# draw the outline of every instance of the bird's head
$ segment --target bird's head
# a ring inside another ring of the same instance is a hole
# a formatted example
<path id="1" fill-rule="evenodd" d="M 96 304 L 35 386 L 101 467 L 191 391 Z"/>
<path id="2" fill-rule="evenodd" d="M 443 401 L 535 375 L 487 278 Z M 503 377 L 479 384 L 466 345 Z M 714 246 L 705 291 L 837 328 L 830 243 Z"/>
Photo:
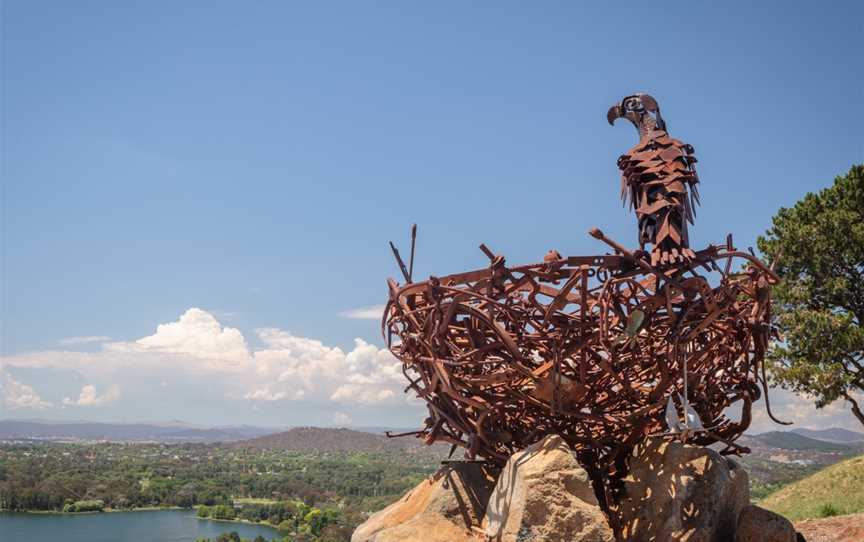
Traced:
<path id="1" fill-rule="evenodd" d="M 615 120 L 622 117 L 628 119 L 639 130 L 640 136 L 655 129 L 666 130 L 665 123 L 660 114 L 660 110 L 656 100 L 651 95 L 640 93 L 623 98 L 620 103 L 615 105 L 610 108 L 607 114 L 607 119 L 610 125 L 613 125 Z"/>

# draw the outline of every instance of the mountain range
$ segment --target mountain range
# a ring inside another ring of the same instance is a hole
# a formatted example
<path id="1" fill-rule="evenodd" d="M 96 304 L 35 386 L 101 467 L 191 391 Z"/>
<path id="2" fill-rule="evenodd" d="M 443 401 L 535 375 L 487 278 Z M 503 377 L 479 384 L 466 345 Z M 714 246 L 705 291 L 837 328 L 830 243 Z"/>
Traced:
<path id="1" fill-rule="evenodd" d="M 829 442 L 848 443 L 864 442 L 864 434 L 842 428 L 832 428 L 819 430 L 815 430 L 803 428 L 792 429 L 792 432 L 810 438 Z"/>
<path id="2" fill-rule="evenodd" d="M 95 440 L 128 441 L 191 442 L 228 442 L 255 438 L 278 431 L 279 429 L 244 425 L 215 427 L 199 426 L 177 422 L 158 423 L 154 422 L 130 423 L 104 423 L 81 421 L 17 420 L 0 420 L 0 440 L 23 439 L 58 440 Z"/>
<path id="3" fill-rule="evenodd" d="M 752 448 L 763 447 L 788 450 L 823 452 L 849 452 L 859 450 L 864 452 L 864 440 L 848 440 L 843 442 L 808 436 L 795 431 L 774 431 L 753 435 L 744 435 L 739 439 L 739 443 Z"/>
<path id="4" fill-rule="evenodd" d="M 247 425 L 229 426 L 201 426 L 178 422 L 102 423 L 85 421 L 23 420 L 0 420 L 0 440 L 25 439 L 56 440 L 88 440 L 229 443 L 255 448 L 275 448 L 301 450 L 321 449 L 330 451 L 401 452 L 415 453 L 426 447 L 417 439 L 409 437 L 390 439 L 382 434 L 388 428 L 376 427 L 347 429 L 341 428 L 300 427 L 288 429 Z M 741 444 L 752 447 L 763 447 L 790 450 L 808 450 L 824 452 L 847 452 L 853 450 L 864 450 L 864 433 L 838 428 L 816 430 L 799 428 L 791 431 L 778 431 L 742 436 Z"/>

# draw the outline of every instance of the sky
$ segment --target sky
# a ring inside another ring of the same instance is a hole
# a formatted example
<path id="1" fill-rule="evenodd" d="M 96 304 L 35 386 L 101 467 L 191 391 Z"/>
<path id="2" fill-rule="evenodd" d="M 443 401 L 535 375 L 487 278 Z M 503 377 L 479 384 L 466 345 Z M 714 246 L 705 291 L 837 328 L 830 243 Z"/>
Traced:
<path id="1" fill-rule="evenodd" d="M 635 3 L 525 2 L 151 2 L 2 0 L 2 32 L 0 325 L 0 417 L 112 421 L 181 420 L 200 424 L 417 426 L 425 416 L 423 406 L 406 395 L 398 363 L 384 350 L 379 328 L 380 305 L 387 299 L 386 278 L 399 276 L 386 242 L 407 248 L 410 224 L 419 224 L 415 276 L 441 275 L 485 266 L 481 241 L 516 264 L 537 261 L 551 248 L 571 255 L 606 253 L 586 232 L 595 225 L 630 247 L 636 243 L 635 217 L 620 206 L 617 157 L 637 141 L 633 127 L 606 124 L 607 108 L 633 92 L 649 92 L 658 100 L 671 135 L 696 147 L 702 204 L 690 238 L 693 247 L 722 242 L 730 231 L 741 249 L 753 245 L 778 209 L 828 185 L 864 157 L 863 3 L 855 2 Z M 774 399 L 776 414 L 808 427 L 857 426 L 842 402 L 817 413 L 806 399 L 778 390 Z M 774 429 L 758 407 L 754 430 Z"/>

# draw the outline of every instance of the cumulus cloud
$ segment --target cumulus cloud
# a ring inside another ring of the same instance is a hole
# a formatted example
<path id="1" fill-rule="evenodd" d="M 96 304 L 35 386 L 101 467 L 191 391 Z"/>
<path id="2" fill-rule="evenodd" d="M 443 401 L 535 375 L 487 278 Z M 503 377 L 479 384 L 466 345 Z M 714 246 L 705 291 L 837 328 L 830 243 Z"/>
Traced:
<path id="1" fill-rule="evenodd" d="M 89 384 L 82 387 L 81 391 L 77 400 L 73 400 L 70 398 L 64 398 L 63 405 L 92 406 L 100 406 L 117 400 L 120 396 L 120 389 L 116 386 L 110 386 L 108 390 L 102 395 L 98 395 L 95 385 Z"/>
<path id="2" fill-rule="evenodd" d="M 155 334 L 130 342 L 115 342 L 104 345 L 108 351 L 119 352 L 146 353 L 185 357 L 195 360 L 208 369 L 232 371 L 243 370 L 248 364 L 250 353 L 245 338 L 238 329 L 221 325 L 213 314 L 198 308 L 190 308 L 176 321 L 158 325 Z"/>
<path id="3" fill-rule="evenodd" d="M 862 426 L 851 412 L 851 406 L 844 400 L 838 400 L 820 409 L 814 407 L 815 399 L 799 395 L 783 389 L 774 388 L 769 391 L 772 414 L 781 421 L 792 422 L 792 426 L 782 426 L 775 423 L 768 417 L 764 401 L 759 401 L 753 405 L 753 418 L 750 433 L 793 429 L 798 428 L 821 429 L 832 427 L 841 427 L 858 431 L 862 431 Z M 864 397 L 856 395 L 856 399 L 860 402 Z"/>
<path id="4" fill-rule="evenodd" d="M 19 409 L 43 409 L 51 407 L 51 403 L 42 399 L 31 386 L 22 383 L 16 380 L 7 372 L 0 368 L 0 402 L 5 408 L 10 410 Z"/>
<path id="5" fill-rule="evenodd" d="M 326 346 L 320 341 L 295 336 L 285 331 L 270 328 L 257 331 L 258 338 L 266 347 L 253 353 L 253 363 L 258 377 L 268 380 L 275 378 L 276 382 L 268 386 L 266 394 L 258 390 L 260 398 L 282 391 L 285 398 L 297 398 L 297 392 L 303 392 L 301 397 L 349 403 L 367 403 L 393 402 L 404 382 L 399 363 L 388 351 L 376 347 L 360 339 L 355 339 L 354 349 L 346 353 L 339 348 Z"/>
<path id="6" fill-rule="evenodd" d="M 267 387 L 257 389 L 244 395 L 243 398 L 246 399 L 262 401 L 276 401 L 284 399 L 287 397 L 287 393 L 283 391 L 281 392 L 273 392 Z"/>
<path id="7" fill-rule="evenodd" d="M 59 341 L 58 340 L 59 344 L 66 346 L 95 343 L 101 343 L 106 342 L 111 340 L 111 337 L 107 336 L 74 336 L 70 337 L 64 338 Z"/>
<path id="8" fill-rule="evenodd" d="M 338 314 L 341 317 L 351 319 L 376 320 L 381 320 L 386 305 L 372 305 L 374 306 L 363 307 L 344 311 Z"/>
<path id="9" fill-rule="evenodd" d="M 85 406 L 100 405 L 120 398 L 117 383 L 125 382 L 136 391 L 141 391 L 137 384 L 141 377 L 152 379 L 153 388 L 170 386 L 175 390 L 184 389 L 177 379 L 206 383 L 210 394 L 254 402 L 311 401 L 321 404 L 331 403 L 364 405 L 403 404 L 408 400 L 402 392 L 404 381 L 399 362 L 387 351 L 357 338 L 349 351 L 309 338 L 301 337 L 277 328 L 265 328 L 254 331 L 259 347 L 252 350 L 240 330 L 223 325 L 211 312 L 191 307 L 175 321 L 158 325 L 154 333 L 136 340 L 103 343 L 101 352 L 49 351 L 27 353 L 5 358 L 4 362 L 15 366 L 35 368 L 62 368 L 75 370 L 91 383 L 84 387 L 77 399 L 67 398 L 63 404 Z M 97 393 L 96 387 L 100 382 L 113 384 L 102 396 Z"/>
<path id="10" fill-rule="evenodd" d="M 349 384 L 340 386 L 334 391 L 330 398 L 335 401 L 345 401 L 369 404 L 372 404 L 385 401 L 394 397 L 394 391 L 388 389 L 380 390 L 366 389 L 363 387 Z"/>

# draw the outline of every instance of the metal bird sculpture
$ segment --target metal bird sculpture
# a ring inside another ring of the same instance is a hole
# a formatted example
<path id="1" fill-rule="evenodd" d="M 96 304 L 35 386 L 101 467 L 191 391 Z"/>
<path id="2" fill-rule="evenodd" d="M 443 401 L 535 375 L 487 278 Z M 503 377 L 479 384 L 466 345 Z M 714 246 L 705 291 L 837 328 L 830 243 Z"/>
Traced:
<path id="1" fill-rule="evenodd" d="M 476 269 L 415 281 L 413 267 L 391 246 L 405 282 L 388 279 L 388 296 L 381 322 L 382 337 L 391 353 L 401 361 L 408 392 L 427 403 L 428 414 L 421 429 L 388 436 L 414 436 L 426 443 L 442 442 L 465 448 L 465 457 L 504 465 L 512 454 L 552 433 L 564 438 L 598 487 L 612 488 L 627 472 L 626 458 L 637 444 L 652 435 L 705 445 L 722 442 L 721 453 L 741 454 L 749 450 L 733 442 L 750 426 L 753 403 L 769 393 L 762 366 L 772 328 L 770 288 L 780 278 L 753 254 L 735 249 L 730 235 L 723 244 L 690 251 L 686 224 L 693 221 L 697 181 L 692 147 L 669 137 L 656 100 L 645 94 L 628 96 L 609 111 L 608 121 L 627 117 L 639 130 L 640 142 L 618 160 L 622 171 L 622 194 L 638 213 L 640 249 L 632 251 L 595 228 L 588 233 L 613 251 L 606 254 L 567 256 L 551 249 L 539 263 L 513 266 L 483 243 L 479 247 L 489 262 Z M 740 417 L 728 416 L 732 405 L 740 406 Z M 461 213 L 479 212 L 474 207 L 457 207 Z M 747 273 L 732 272 L 746 262 Z"/>
<path id="2" fill-rule="evenodd" d="M 621 184 L 621 196 L 625 205 L 629 202 L 636 213 L 639 227 L 639 241 L 642 251 L 648 243 L 652 245 L 650 261 L 652 266 L 662 267 L 685 263 L 693 259 L 695 255 L 689 247 L 687 224 L 694 221 L 694 209 L 699 200 L 697 185 L 698 178 L 694 168 L 696 161 L 693 147 L 669 136 L 657 102 L 654 98 L 646 94 L 637 94 L 626 97 L 608 110 L 607 119 L 611 125 L 617 118 L 626 118 L 637 128 L 640 138 L 639 143 L 618 159 L 618 166 L 622 173 Z"/>

